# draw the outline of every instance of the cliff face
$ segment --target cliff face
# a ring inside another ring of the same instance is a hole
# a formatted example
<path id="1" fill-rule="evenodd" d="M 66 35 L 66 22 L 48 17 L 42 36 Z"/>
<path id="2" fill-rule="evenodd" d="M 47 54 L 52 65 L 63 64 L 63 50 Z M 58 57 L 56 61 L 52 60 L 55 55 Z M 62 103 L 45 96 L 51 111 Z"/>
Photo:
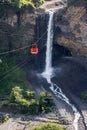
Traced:
<path id="1" fill-rule="evenodd" d="M 35 40 L 37 40 L 46 32 L 47 26 L 48 17 L 47 14 L 45 16 L 45 7 L 41 6 L 42 7 L 36 10 L 31 7 L 28 7 L 19 11 L 14 11 L 16 10 L 12 8 L 8 8 L 7 12 L 6 9 L 3 14 L 2 9 L 0 11 L 0 51 L 3 51 L 4 49 L 9 50 L 20 47 L 24 46 L 29 45 L 29 41 L 32 41 L 35 37 Z M 54 18 L 54 43 L 58 43 L 57 44 L 66 48 L 70 51 L 72 55 L 74 55 L 87 56 L 87 6 L 87 1 L 85 0 L 78 0 L 76 3 L 71 6 L 70 6 L 66 9 L 61 9 L 55 13 Z M 42 39 L 38 42 L 43 44 L 40 44 L 40 49 L 46 42 L 46 34 L 45 34 Z M 59 6 L 64 4 L 64 0 L 61 2 L 58 0 L 58 3 L 53 4 L 53 0 L 51 4 L 57 8 L 59 7 Z M 50 2 L 46 3 L 49 5 Z M 35 28 L 36 26 L 36 30 Z"/>
<path id="2" fill-rule="evenodd" d="M 71 52 L 72 55 L 74 55 L 87 56 L 87 6 L 86 8 L 87 4 L 87 1 L 85 0 L 77 0 L 79 1 L 75 2 L 76 3 L 65 10 L 61 13 L 56 13 L 55 16 L 55 33 L 56 31 L 55 36 L 55 42 L 59 43 L 58 44 L 68 48 Z"/>
<path id="3" fill-rule="evenodd" d="M 6 11 L 5 11 L 1 13 L 0 14 L 0 51 L 2 51 L 6 49 L 6 50 L 10 50 L 16 48 L 24 46 L 29 45 L 29 41 L 32 41 L 34 37 L 34 33 L 35 23 L 36 16 L 34 12 L 34 9 L 31 7 L 29 7 L 20 11 L 15 11 L 15 9 L 10 7 L 11 8 L 7 7 L 9 8 L 6 7 Z"/>

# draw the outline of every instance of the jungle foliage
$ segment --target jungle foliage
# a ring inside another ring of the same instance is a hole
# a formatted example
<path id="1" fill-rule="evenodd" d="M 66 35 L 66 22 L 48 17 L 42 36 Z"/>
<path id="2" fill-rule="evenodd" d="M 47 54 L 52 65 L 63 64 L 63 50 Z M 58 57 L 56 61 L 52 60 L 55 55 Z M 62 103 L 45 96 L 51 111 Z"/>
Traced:
<path id="1" fill-rule="evenodd" d="M 19 57 L 19 56 L 18 54 L 12 55 L 11 53 L 11 55 L 0 57 L 0 58 L 2 61 L 0 64 L 0 98 L 5 98 L 7 99 L 9 94 L 10 94 L 11 91 L 14 86 L 19 86 L 20 84 L 21 88 L 27 89 L 28 87 L 29 89 L 29 85 L 27 85 L 26 81 L 25 83 L 26 78 L 26 74 L 22 68 L 21 65 L 22 67 L 23 63 L 17 63 L 17 61 Z"/>
<path id="2" fill-rule="evenodd" d="M 8 3 L 17 7 L 20 8 L 26 5 L 32 5 L 33 7 L 37 7 L 41 5 L 44 1 L 45 0 L 1 0 L 1 2 L 6 3 L 4 4 Z"/>
<path id="3" fill-rule="evenodd" d="M 53 98 L 51 94 L 47 92 L 43 92 L 39 94 L 41 95 L 37 96 L 36 96 L 34 91 L 26 90 L 25 92 L 25 90 L 20 88 L 19 86 L 14 86 L 16 87 L 12 88 L 12 90 L 10 94 L 8 106 L 9 104 L 9 107 L 13 107 L 22 113 L 35 114 L 43 113 L 47 113 L 52 111 L 54 107 Z"/>

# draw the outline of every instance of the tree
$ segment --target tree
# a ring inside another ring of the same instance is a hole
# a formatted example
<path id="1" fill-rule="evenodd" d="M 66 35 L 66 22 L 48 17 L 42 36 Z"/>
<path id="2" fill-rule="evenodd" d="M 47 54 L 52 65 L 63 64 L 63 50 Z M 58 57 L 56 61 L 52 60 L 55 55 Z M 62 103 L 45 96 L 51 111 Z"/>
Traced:
<path id="1" fill-rule="evenodd" d="M 22 90 L 19 86 L 15 86 L 14 89 L 13 87 L 10 95 L 10 102 L 19 102 L 23 96 L 22 95 Z"/>
<path id="2" fill-rule="evenodd" d="M 34 6 L 37 7 L 41 5 L 44 1 L 45 0 L 8 0 L 9 3 L 16 6 L 16 7 L 20 8 L 25 5 L 32 5 L 34 8 Z"/>
<path id="3" fill-rule="evenodd" d="M 39 102 L 39 108 L 41 112 L 46 113 L 52 111 L 54 105 L 52 95 L 49 93 L 45 91 L 46 92 L 42 92 L 40 95 Z"/>

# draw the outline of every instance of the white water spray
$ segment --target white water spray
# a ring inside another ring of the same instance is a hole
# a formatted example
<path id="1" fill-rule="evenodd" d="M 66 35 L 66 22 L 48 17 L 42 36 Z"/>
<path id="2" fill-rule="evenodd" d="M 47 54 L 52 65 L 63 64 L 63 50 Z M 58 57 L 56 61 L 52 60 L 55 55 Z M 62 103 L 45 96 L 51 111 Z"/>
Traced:
<path id="1" fill-rule="evenodd" d="M 49 14 L 49 20 L 48 24 L 47 37 L 47 42 L 46 46 L 47 44 L 46 53 L 46 63 L 45 70 L 42 75 L 45 77 L 46 77 L 47 80 L 50 84 L 50 80 L 52 75 L 52 50 L 53 36 L 53 12 L 50 11 Z"/>
<path id="2" fill-rule="evenodd" d="M 54 13 L 53 12 L 49 12 L 49 16 L 48 29 L 47 40 L 46 55 L 46 63 L 45 70 L 42 74 L 44 78 L 45 77 L 47 80 L 47 82 L 51 84 L 50 90 L 51 89 L 54 93 L 54 94 L 69 105 L 72 109 L 75 117 L 73 123 L 73 127 L 74 125 L 75 130 L 78 130 L 78 123 L 80 116 L 80 114 L 76 108 L 73 104 L 71 104 L 69 100 L 66 96 L 62 91 L 61 88 L 60 88 L 55 84 L 52 83 L 51 80 L 53 74 L 52 63 L 52 50 L 53 36 L 53 15 Z M 55 86 L 55 90 L 54 88 Z"/>

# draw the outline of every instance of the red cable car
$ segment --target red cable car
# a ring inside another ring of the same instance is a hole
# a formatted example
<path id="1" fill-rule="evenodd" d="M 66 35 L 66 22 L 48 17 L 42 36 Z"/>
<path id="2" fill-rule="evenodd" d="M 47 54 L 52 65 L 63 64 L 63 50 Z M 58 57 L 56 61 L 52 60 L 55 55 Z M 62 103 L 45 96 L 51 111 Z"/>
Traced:
<path id="1" fill-rule="evenodd" d="M 38 54 L 38 48 L 36 43 L 33 43 L 31 49 L 30 50 L 31 54 Z"/>

